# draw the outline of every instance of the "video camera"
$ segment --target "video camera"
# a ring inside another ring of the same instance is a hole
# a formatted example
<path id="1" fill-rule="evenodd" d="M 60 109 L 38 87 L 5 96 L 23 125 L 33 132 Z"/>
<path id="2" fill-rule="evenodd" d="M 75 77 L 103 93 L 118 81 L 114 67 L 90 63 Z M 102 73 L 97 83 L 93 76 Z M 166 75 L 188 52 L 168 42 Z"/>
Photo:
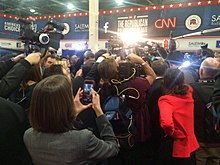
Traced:
<path id="1" fill-rule="evenodd" d="M 50 47 L 56 50 L 60 47 L 60 40 L 64 38 L 62 32 L 65 28 L 65 26 L 63 23 L 59 23 L 54 20 L 55 19 L 50 18 L 43 29 L 41 31 L 37 32 L 38 31 L 35 32 L 33 28 L 33 22 L 19 18 L 16 20 L 21 23 L 20 37 L 18 39 L 23 40 L 21 41 L 25 43 L 25 53 L 28 54 L 34 51 L 40 51 L 43 57 L 46 53 L 46 52 L 49 48 Z"/>
<path id="2" fill-rule="evenodd" d="M 126 60 L 119 63 L 119 80 L 129 79 L 131 78 L 142 77 L 146 77 L 146 75 L 141 65 L 139 64 L 133 63 L 132 61 Z"/>

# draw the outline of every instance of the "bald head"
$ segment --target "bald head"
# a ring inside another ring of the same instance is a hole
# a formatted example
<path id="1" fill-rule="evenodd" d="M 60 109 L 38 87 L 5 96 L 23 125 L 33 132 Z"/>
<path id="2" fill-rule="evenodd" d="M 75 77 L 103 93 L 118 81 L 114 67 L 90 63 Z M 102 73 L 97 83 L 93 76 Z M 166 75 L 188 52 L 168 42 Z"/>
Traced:
<path id="1" fill-rule="evenodd" d="M 217 73 L 220 68 L 220 63 L 215 59 L 211 57 L 208 57 L 210 58 L 206 58 L 201 64 L 200 69 L 200 78 L 203 79 L 207 78 L 211 79 L 215 78 L 214 77 Z"/>

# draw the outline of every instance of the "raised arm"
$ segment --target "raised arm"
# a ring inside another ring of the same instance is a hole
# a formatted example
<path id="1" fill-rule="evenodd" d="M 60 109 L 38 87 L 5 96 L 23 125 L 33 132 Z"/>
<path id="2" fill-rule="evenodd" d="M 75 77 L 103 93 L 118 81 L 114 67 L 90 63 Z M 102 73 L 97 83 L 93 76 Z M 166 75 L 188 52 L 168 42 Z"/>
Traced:
<path id="1" fill-rule="evenodd" d="M 147 62 L 146 62 L 140 57 L 139 56 L 134 54 L 131 54 L 126 57 L 132 61 L 132 62 L 142 65 L 144 71 L 146 75 L 146 79 L 148 80 L 151 85 L 156 78 L 156 75 L 152 68 L 151 68 Z"/>

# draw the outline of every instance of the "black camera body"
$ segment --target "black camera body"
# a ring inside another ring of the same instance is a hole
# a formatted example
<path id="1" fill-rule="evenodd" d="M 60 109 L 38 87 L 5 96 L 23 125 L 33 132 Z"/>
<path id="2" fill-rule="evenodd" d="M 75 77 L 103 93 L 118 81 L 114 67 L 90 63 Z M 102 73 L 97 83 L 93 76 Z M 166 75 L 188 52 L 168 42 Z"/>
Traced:
<path id="1" fill-rule="evenodd" d="M 16 20 L 21 23 L 20 37 L 18 39 L 23 40 L 21 41 L 25 43 L 25 52 L 28 54 L 32 52 L 37 50 L 33 50 L 32 47 L 38 47 L 39 50 L 37 51 L 41 51 L 42 55 L 44 56 L 49 47 L 51 47 L 54 49 L 58 50 L 60 46 L 60 40 L 64 38 L 63 34 L 61 32 L 64 30 L 65 26 L 64 24 L 57 23 L 54 19 L 50 18 L 43 29 L 41 30 L 43 31 L 35 32 L 33 29 L 33 23 L 34 22 L 22 19 L 21 19 L 20 18 Z"/>
<path id="2" fill-rule="evenodd" d="M 146 75 L 141 65 L 139 64 L 137 64 L 127 60 L 124 61 L 119 63 L 119 80 L 129 79 L 131 78 L 133 79 L 137 77 L 146 77 Z"/>

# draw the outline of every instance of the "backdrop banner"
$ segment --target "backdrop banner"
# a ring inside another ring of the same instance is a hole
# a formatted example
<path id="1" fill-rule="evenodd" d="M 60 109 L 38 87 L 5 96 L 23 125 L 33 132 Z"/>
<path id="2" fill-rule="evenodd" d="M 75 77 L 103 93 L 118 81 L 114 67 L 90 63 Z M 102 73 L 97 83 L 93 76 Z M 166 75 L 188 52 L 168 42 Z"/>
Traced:
<path id="1" fill-rule="evenodd" d="M 142 33 L 148 38 L 157 37 L 169 37 L 170 31 L 174 31 L 173 32 L 174 37 L 204 30 L 209 29 L 220 27 L 220 5 L 212 5 L 208 6 L 196 6 L 185 8 L 179 8 L 155 10 L 135 12 L 131 12 L 106 14 L 100 14 L 99 19 L 99 39 L 110 39 L 110 37 L 116 33 L 125 31 L 131 28 L 137 30 Z M 89 35 L 89 17 L 84 15 L 84 16 L 71 17 L 67 18 L 55 18 L 57 22 L 62 23 L 66 23 L 67 27 L 65 31 L 65 39 L 70 40 L 84 40 L 88 39 Z M 19 35 L 21 24 L 14 19 L 2 17 L 0 19 L 0 38 L 18 39 Z M 34 23 L 33 29 L 39 31 L 46 25 L 47 19 L 43 19 L 41 20 L 37 19 Z M 218 36 L 220 33 L 211 33 L 205 35 L 214 36 Z"/>

